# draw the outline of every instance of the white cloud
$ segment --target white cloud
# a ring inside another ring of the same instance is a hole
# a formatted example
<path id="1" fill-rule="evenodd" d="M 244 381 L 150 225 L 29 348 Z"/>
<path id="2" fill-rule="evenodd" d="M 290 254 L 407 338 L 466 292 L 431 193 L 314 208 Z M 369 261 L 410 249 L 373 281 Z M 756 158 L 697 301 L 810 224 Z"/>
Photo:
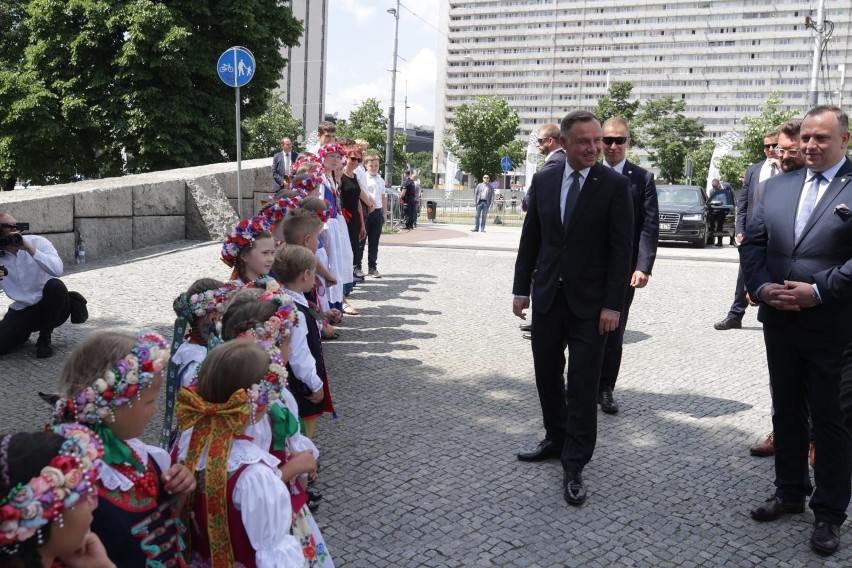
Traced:
<path id="1" fill-rule="evenodd" d="M 434 50 L 427 48 L 422 48 L 413 59 L 401 69 L 400 79 L 404 86 L 407 80 L 409 94 L 428 91 L 434 94 L 437 70 L 437 59 Z"/>
<path id="2" fill-rule="evenodd" d="M 410 13 L 412 12 L 433 26 L 438 27 L 439 4 L 440 0 L 405 0 L 401 3 L 405 6 L 401 9 L 401 14 L 403 18 L 412 17 L 410 18 L 417 20 L 419 24 L 423 24 Z"/>

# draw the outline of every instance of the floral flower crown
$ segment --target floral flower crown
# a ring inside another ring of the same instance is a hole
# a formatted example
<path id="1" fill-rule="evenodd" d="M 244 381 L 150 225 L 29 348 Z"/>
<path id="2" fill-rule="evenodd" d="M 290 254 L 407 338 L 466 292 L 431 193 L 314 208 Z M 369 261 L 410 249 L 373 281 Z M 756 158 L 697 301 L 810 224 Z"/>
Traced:
<path id="1" fill-rule="evenodd" d="M 62 397 L 56 403 L 54 411 L 54 423 L 75 422 L 94 425 L 99 424 L 119 406 L 130 403 L 134 397 L 138 397 L 141 391 L 150 387 L 156 375 L 162 371 L 168 363 L 170 354 L 169 343 L 161 336 L 151 332 L 142 331 L 137 334 L 137 341 L 131 352 L 116 363 L 115 367 L 105 372 L 103 376 L 94 380 L 93 384 L 82 391 L 69 397 Z"/>
<path id="2" fill-rule="evenodd" d="M 316 164 L 317 167 L 321 167 L 319 160 L 316 156 L 312 155 L 306 155 L 299 158 L 291 164 L 291 174 L 295 175 L 295 174 L 300 166 L 306 163 Z"/>
<path id="3" fill-rule="evenodd" d="M 58 454 L 41 471 L 38 477 L 33 478 L 26 484 L 19 483 L 11 489 L 8 495 L 0 501 L 0 546 L 7 554 L 17 554 L 17 544 L 26 541 L 38 532 L 39 545 L 43 543 L 40 528 L 56 520 L 63 527 L 62 511 L 67 508 L 72 507 L 84 496 L 97 494 L 97 478 L 103 452 L 101 442 L 91 430 L 79 424 L 61 424 L 51 430 L 65 438 Z M 0 443 L 0 459 L 4 484 L 10 485 L 8 469 L 8 448 L 12 435 L 6 435 Z"/>
<path id="4" fill-rule="evenodd" d="M 215 312 L 222 312 L 226 301 L 234 291 L 242 286 L 236 281 L 229 281 L 222 287 L 205 291 L 189 296 L 184 293 L 180 295 L 175 303 L 175 311 L 178 316 L 190 321 Z"/>
<path id="5" fill-rule="evenodd" d="M 308 173 L 308 176 L 302 179 L 294 179 L 291 185 L 293 190 L 296 190 L 302 192 L 307 193 L 322 186 L 323 180 L 323 173 L 321 167 L 311 169 Z"/>
<path id="6" fill-rule="evenodd" d="M 232 268 L 236 265 L 237 256 L 244 247 L 253 245 L 258 235 L 262 232 L 271 230 L 271 226 L 267 218 L 261 215 L 257 215 L 249 219 L 243 219 L 233 228 L 231 232 L 224 241 L 221 256 L 221 260 L 228 266 Z"/>
<path id="7" fill-rule="evenodd" d="M 317 151 L 317 155 L 324 164 L 326 156 L 332 153 L 336 153 L 343 157 L 345 153 L 343 146 L 336 142 L 332 142 L 322 147 Z"/>
<path id="8" fill-rule="evenodd" d="M 298 208 L 303 200 L 307 197 L 307 193 L 304 189 L 293 186 L 293 189 L 299 191 L 299 195 L 289 198 L 280 198 L 266 206 L 260 213 L 266 218 L 269 225 L 272 226 L 276 223 L 282 221 L 289 211 Z"/>

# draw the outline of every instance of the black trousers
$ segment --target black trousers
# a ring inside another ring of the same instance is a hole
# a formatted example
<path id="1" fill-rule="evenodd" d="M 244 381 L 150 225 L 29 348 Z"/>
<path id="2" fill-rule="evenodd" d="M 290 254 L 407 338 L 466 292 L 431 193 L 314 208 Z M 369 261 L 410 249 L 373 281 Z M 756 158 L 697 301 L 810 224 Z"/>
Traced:
<path id="1" fill-rule="evenodd" d="M 847 348 L 844 355 L 841 375 L 840 398 L 840 402 L 844 417 L 844 423 L 847 431 L 852 437 L 852 343 Z"/>
<path id="2" fill-rule="evenodd" d="M 64 283 L 58 278 L 54 278 L 47 281 L 43 288 L 41 301 L 34 305 L 18 310 L 9 309 L 0 322 L 0 355 L 5 354 L 17 346 L 27 341 L 32 333 L 39 332 L 39 337 L 49 339 L 54 328 L 61 326 L 70 316 L 70 302 L 67 289 Z"/>
<path id="3" fill-rule="evenodd" d="M 561 287 L 549 312 L 534 311 L 532 322 L 532 348 L 537 388 L 540 400 L 547 439 L 563 446 L 561 458 L 563 468 L 569 471 L 581 471 L 591 459 L 595 448 L 597 431 L 597 395 L 603 355 L 605 336 L 598 334 L 598 319 L 582 319 L 575 316 L 568 307 Z M 566 346 L 569 351 L 567 370 L 567 385 L 562 373 L 566 363 L 565 354 Z"/>
<path id="4" fill-rule="evenodd" d="M 728 314 L 728 318 L 733 318 L 742 319 L 749 304 L 746 295 L 746 291 L 742 269 L 740 265 L 735 290 L 735 297 Z"/>
<path id="5" fill-rule="evenodd" d="M 716 233 L 720 233 L 723 231 L 724 223 L 726 217 L 724 213 L 720 215 L 714 214 L 710 216 L 710 221 L 711 229 Z M 722 236 L 717 236 L 717 242 L 722 244 Z"/>
<path id="6" fill-rule="evenodd" d="M 850 501 L 850 484 L 852 480 L 852 438 L 844 427 L 839 399 L 840 393 L 841 365 L 844 350 L 852 339 L 852 331 L 822 333 L 804 329 L 796 325 L 764 325 L 764 332 L 773 406 L 773 427 L 775 438 L 776 495 L 786 500 L 801 500 L 813 492 L 810 503 L 816 521 L 842 525 L 846 517 L 845 511 Z M 814 441 L 818 454 L 814 468 L 815 491 L 810 480 L 808 468 L 809 432 L 809 414 L 812 424 Z"/>
<path id="7" fill-rule="evenodd" d="M 622 358 L 623 348 L 623 340 L 630 308 L 635 294 L 635 288 L 628 285 L 625 296 L 625 303 L 619 319 L 619 327 L 615 330 L 606 334 L 604 355 L 599 388 L 602 392 L 605 388 L 614 389 L 619 372 Z"/>

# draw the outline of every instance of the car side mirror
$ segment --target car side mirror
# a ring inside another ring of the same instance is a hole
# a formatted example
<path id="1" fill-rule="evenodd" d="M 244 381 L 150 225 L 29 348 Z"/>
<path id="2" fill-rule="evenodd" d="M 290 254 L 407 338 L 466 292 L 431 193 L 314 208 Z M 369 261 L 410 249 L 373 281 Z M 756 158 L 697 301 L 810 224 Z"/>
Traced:
<path id="1" fill-rule="evenodd" d="M 709 202 L 709 205 L 716 207 L 721 206 L 723 205 L 721 201 L 715 200 Z"/>

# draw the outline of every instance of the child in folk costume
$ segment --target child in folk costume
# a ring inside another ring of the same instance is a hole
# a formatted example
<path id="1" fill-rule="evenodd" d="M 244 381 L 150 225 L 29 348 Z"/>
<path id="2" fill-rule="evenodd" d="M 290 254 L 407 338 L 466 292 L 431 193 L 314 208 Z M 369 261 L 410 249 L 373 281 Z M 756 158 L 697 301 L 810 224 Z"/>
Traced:
<path id="1" fill-rule="evenodd" d="M 268 218 L 260 215 L 248 219 L 241 220 L 232 230 L 224 241 L 221 256 L 221 260 L 228 266 L 232 268 L 231 279 L 240 283 L 246 284 L 270 273 L 275 249 L 275 244 Z"/>
<path id="2" fill-rule="evenodd" d="M 329 255 L 332 266 L 332 273 L 336 276 L 337 284 L 329 289 L 329 301 L 332 307 L 347 313 L 343 307 L 344 298 L 343 293 L 343 286 L 353 282 L 353 264 L 354 260 L 346 223 L 340 203 L 336 172 L 340 167 L 344 152 L 343 147 L 337 143 L 331 143 L 320 148 L 317 154 L 321 161 L 324 171 L 324 193 L 323 198 L 329 205 L 331 212 L 327 223 L 328 239 L 326 246 L 330 248 Z"/>
<path id="3" fill-rule="evenodd" d="M 319 453 L 313 443 L 300 432 L 298 403 L 288 389 L 282 389 L 280 399 L 271 404 L 266 418 L 247 428 L 246 433 L 259 446 L 281 460 L 282 479 L 289 485 L 294 513 L 293 532 L 302 546 L 307 567 L 332 567 L 333 563 L 320 531 L 310 511 L 310 501 L 317 505 L 322 495 L 307 491 L 308 476 L 315 477 L 316 463 Z M 282 366 L 286 365 L 285 355 L 290 355 L 289 344 L 297 312 L 291 298 L 280 291 L 275 281 L 270 281 L 266 291 L 262 293 L 255 289 L 247 289 L 236 294 L 230 303 L 223 322 L 222 337 L 227 341 L 242 338 L 252 338 L 268 352 L 272 361 Z"/>
<path id="4" fill-rule="evenodd" d="M 98 484 L 100 504 L 94 514 L 93 531 L 100 536 L 112 561 L 121 567 L 136 568 L 164 566 L 185 566 L 182 554 L 184 548 L 178 516 L 183 496 L 195 490 L 195 480 L 190 470 L 180 464 L 172 464 L 169 454 L 160 448 L 144 444 L 139 438 L 157 410 L 157 398 L 169 356 L 168 342 L 157 334 L 141 332 L 135 337 L 117 332 L 99 332 L 89 337 L 74 350 L 63 367 L 60 383 L 61 396 L 55 406 L 54 423 L 77 422 L 88 426 L 98 435 L 104 446 L 104 464 L 99 471 Z"/>
<path id="5" fill-rule="evenodd" d="M 62 424 L 43 432 L 10 434 L 0 437 L 0 566 L 20 566 L 26 568 L 116 568 L 107 556 L 99 537 L 90 531 L 93 511 L 97 505 L 97 478 L 102 456 L 102 445 L 91 430 L 79 424 Z"/>
<path id="6" fill-rule="evenodd" d="M 247 438 L 246 429 L 263 419 L 268 408 L 279 396 L 286 382 L 283 368 L 272 361 L 266 351 L 252 340 L 238 339 L 216 346 L 210 353 L 201 368 L 196 389 L 182 388 L 178 396 L 177 416 L 182 427 L 194 429 L 188 447 L 181 449 L 188 466 L 198 473 L 199 483 L 192 514 L 192 566 L 263 568 L 301 568 L 305 561 L 299 544 L 290 532 L 293 511 L 287 486 L 282 482 L 278 459 Z"/>

